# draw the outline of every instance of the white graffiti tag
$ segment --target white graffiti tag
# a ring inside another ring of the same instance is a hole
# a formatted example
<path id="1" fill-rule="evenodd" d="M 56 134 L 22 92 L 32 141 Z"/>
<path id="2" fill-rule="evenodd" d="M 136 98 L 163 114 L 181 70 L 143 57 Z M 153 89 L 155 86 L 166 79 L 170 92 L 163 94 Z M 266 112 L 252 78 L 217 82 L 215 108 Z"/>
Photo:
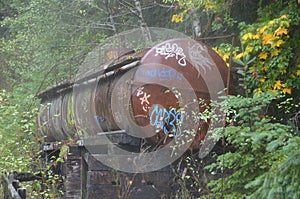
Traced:
<path id="1" fill-rule="evenodd" d="M 183 51 L 183 48 L 179 47 L 178 44 L 174 43 L 173 44 L 169 43 L 166 43 L 166 44 L 160 47 L 156 47 L 156 52 L 155 56 L 160 55 L 165 56 L 165 59 L 172 57 L 176 56 L 175 57 L 178 62 L 179 65 L 184 67 L 185 65 L 186 67 L 186 56 Z"/>
<path id="2" fill-rule="evenodd" d="M 138 97 L 144 93 L 143 91 L 144 87 L 140 87 L 137 91 L 137 97 Z"/>
<path id="3" fill-rule="evenodd" d="M 151 96 L 146 94 L 148 93 L 144 93 L 144 96 L 142 98 L 138 98 L 141 100 L 141 105 L 143 105 L 145 103 L 149 104 L 148 98 Z"/>
<path id="4" fill-rule="evenodd" d="M 198 77 L 199 77 L 201 70 L 205 75 L 207 71 L 207 69 L 211 71 L 212 70 L 212 66 L 216 65 L 215 64 L 212 60 L 211 56 L 209 55 L 207 47 L 202 45 L 198 43 L 194 43 L 193 41 L 193 44 L 190 44 L 189 47 L 188 51 L 189 57 L 192 63 L 195 67 L 198 72 Z"/>
<path id="5" fill-rule="evenodd" d="M 148 101 L 148 97 L 149 99 L 151 95 L 149 93 L 149 95 L 145 92 L 143 91 L 144 87 L 140 87 L 137 91 L 137 96 L 138 98 L 141 94 L 142 96 L 142 97 L 138 99 L 142 102 L 141 103 L 143 111 L 147 112 L 149 110 L 150 106 L 149 107 L 150 102 Z"/>

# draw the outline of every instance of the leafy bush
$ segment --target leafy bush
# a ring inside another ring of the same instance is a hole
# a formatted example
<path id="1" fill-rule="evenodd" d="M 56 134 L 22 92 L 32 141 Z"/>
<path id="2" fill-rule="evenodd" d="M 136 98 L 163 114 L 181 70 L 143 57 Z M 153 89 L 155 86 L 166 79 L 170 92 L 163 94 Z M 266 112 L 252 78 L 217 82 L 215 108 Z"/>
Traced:
<path id="1" fill-rule="evenodd" d="M 218 129 L 216 137 L 226 137 L 225 146 L 220 146 L 224 149 L 217 152 L 212 153 L 210 157 L 202 159 L 196 158 L 192 154 L 182 159 L 185 169 L 176 173 L 178 177 L 177 181 L 179 186 L 177 194 L 178 199 L 182 196 L 190 198 L 264 198 L 298 198 L 300 197 L 298 188 L 300 184 L 299 174 L 300 158 L 300 147 L 299 143 L 300 139 L 297 128 L 292 126 L 276 122 L 274 117 L 268 114 L 269 109 L 272 104 L 282 100 L 283 96 L 275 95 L 273 92 L 257 94 L 252 97 L 234 96 L 228 96 L 224 102 L 215 104 L 220 106 L 227 116 L 228 125 L 222 129 Z M 220 130 L 224 134 L 219 134 Z"/>
<path id="2" fill-rule="evenodd" d="M 255 93 L 260 93 L 263 91 L 280 91 L 285 94 L 291 94 L 294 88 L 295 93 L 300 87 L 300 83 L 299 79 L 300 73 L 300 65 L 296 61 L 295 53 L 299 47 L 299 30 L 295 29 L 299 26 L 299 21 L 297 15 L 299 15 L 299 9 L 298 9 L 295 1 L 284 1 L 277 4 L 272 4 L 259 10 L 259 19 L 257 23 L 250 24 L 240 23 L 240 27 L 241 31 L 240 35 L 242 48 L 242 52 L 235 54 L 235 62 L 245 67 L 247 81 L 249 89 L 254 90 Z"/>
<path id="3" fill-rule="evenodd" d="M 37 147 L 37 143 L 42 139 L 36 132 L 36 123 L 37 107 L 33 108 L 30 110 L 26 110 L 24 104 L 16 104 L 12 102 L 14 97 L 5 91 L 0 91 L 0 142 L 1 140 L 0 151 L 1 155 L 0 160 L 0 170 L 9 172 L 12 171 L 18 171 L 27 172 L 32 170 L 32 165 L 35 161 L 37 157 L 39 151 L 39 147 Z M 32 99 L 29 97 L 26 101 L 32 102 Z"/>
<path id="4" fill-rule="evenodd" d="M 231 125 L 224 129 L 224 134 L 228 144 L 234 147 L 235 151 L 229 151 L 217 157 L 217 161 L 207 167 L 211 171 L 218 170 L 231 170 L 232 174 L 209 183 L 212 193 L 212 198 L 243 198 L 247 197 L 252 198 L 299 198 L 299 191 L 296 191 L 300 183 L 299 179 L 294 176 L 299 172 L 300 155 L 299 146 L 299 138 L 296 134 L 295 130 L 290 126 L 274 122 L 272 122 L 272 118 L 267 115 L 267 109 L 272 100 L 279 100 L 274 98 L 274 94 L 264 93 L 260 95 L 254 95 L 252 99 L 240 96 L 229 96 L 226 102 L 226 111 L 231 114 Z"/>

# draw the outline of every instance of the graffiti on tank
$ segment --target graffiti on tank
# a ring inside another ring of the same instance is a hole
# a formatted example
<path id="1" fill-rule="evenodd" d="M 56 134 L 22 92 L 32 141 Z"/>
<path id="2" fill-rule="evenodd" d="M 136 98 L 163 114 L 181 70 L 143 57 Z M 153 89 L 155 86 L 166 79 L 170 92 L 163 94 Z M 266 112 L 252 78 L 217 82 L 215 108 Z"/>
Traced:
<path id="1" fill-rule="evenodd" d="M 207 47 L 202 45 L 198 43 L 193 43 L 193 44 L 189 46 L 188 51 L 189 57 L 191 61 L 191 62 L 196 69 L 198 73 L 198 77 L 200 76 L 201 70 L 205 75 L 207 71 L 208 70 L 212 71 L 212 66 L 215 65 L 210 55 L 209 55 Z"/>
<path id="2" fill-rule="evenodd" d="M 183 51 L 183 48 L 179 47 L 178 44 L 174 43 L 166 43 L 166 44 L 160 47 L 156 47 L 156 52 L 155 56 L 159 55 L 164 56 L 165 56 L 165 59 L 167 59 L 171 57 L 175 57 L 179 65 L 185 67 L 187 63 L 186 62 L 186 56 Z"/>
<path id="3" fill-rule="evenodd" d="M 183 123 L 185 117 L 184 113 L 181 112 L 176 109 L 172 109 L 168 110 L 166 108 L 162 108 L 157 105 L 155 105 L 150 115 L 150 125 L 155 127 L 158 129 L 163 129 L 165 135 L 166 134 L 173 134 L 174 137 L 179 137 L 182 133 L 181 126 Z"/>
<path id="4" fill-rule="evenodd" d="M 101 116 L 95 115 L 94 118 L 97 122 L 98 126 L 99 125 L 105 121 L 106 119 L 103 112 L 102 111 Z"/>
<path id="5" fill-rule="evenodd" d="M 150 108 L 149 104 L 150 104 L 149 100 L 148 100 L 151 96 L 152 95 L 145 93 L 147 92 L 142 91 L 144 90 L 144 87 L 140 87 L 137 91 L 137 97 L 141 97 L 139 99 L 141 103 L 143 111 L 148 112 Z"/>
<path id="6" fill-rule="evenodd" d="M 110 121 L 109 117 L 104 114 L 106 113 L 102 112 L 101 113 L 100 117 L 99 115 L 95 115 L 94 118 L 96 120 L 98 127 L 102 128 L 100 127 L 102 126 L 106 126 L 107 129 L 110 129 L 112 127 L 112 123 Z"/>
<path id="7" fill-rule="evenodd" d="M 179 73 L 174 69 L 167 69 L 164 67 L 161 69 L 149 69 L 142 72 L 142 76 L 146 78 L 148 81 L 151 78 L 159 78 L 160 81 L 171 80 L 181 80 L 183 79 L 183 75 Z"/>

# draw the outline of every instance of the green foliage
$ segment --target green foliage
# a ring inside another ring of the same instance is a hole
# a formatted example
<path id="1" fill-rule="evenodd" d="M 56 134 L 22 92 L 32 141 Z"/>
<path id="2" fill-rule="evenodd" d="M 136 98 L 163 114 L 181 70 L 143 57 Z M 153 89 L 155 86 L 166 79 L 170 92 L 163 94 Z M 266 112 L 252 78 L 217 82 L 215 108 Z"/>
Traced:
<path id="1" fill-rule="evenodd" d="M 77 68 L 82 61 L 86 53 L 90 51 L 93 47 L 103 39 L 103 34 L 87 25 L 86 24 L 85 18 L 95 17 L 90 12 L 83 16 L 80 12 L 86 5 L 83 3 L 79 3 L 72 4 L 55 0 L 48 1 L 40 0 L 33 0 L 35 1 L 23 2 L 16 1 L 10 5 L 16 12 L 15 16 L 5 17 L 1 22 L 1 26 L 6 27 L 8 36 L 1 40 L 0 54 L 7 58 L 3 61 L 10 70 L 6 70 L 5 76 L 12 82 L 13 87 L 8 87 L 23 94 L 33 94 L 48 86 L 73 77 L 77 73 Z M 26 83 L 26 87 L 22 87 L 23 83 Z"/>
<path id="2" fill-rule="evenodd" d="M 209 183 L 209 189 L 207 189 L 202 162 L 192 157 L 186 159 L 188 172 L 183 178 L 179 177 L 178 198 L 188 198 L 198 191 L 212 198 L 300 198 L 299 187 L 300 164 L 299 103 L 300 72 L 299 57 L 299 6 L 295 0 L 279 1 L 262 1 L 257 5 L 253 5 L 252 1 L 238 0 L 208 0 L 184 1 L 163 0 L 168 3 L 156 8 L 160 1 L 142 1 L 145 21 L 152 26 L 171 27 L 190 35 L 196 34 L 193 29 L 199 28 L 196 37 L 216 36 L 233 33 L 239 29 L 234 28 L 239 22 L 240 34 L 240 47 L 233 47 L 229 44 L 221 43 L 216 49 L 227 63 L 232 52 L 236 64 L 243 68 L 239 72 L 243 79 L 246 96 L 229 96 L 221 106 L 228 115 L 227 120 L 230 125 L 224 129 L 227 144 L 235 149 L 215 157 L 217 161 L 207 167 L 213 175 L 216 171 L 227 172 L 226 176 Z M 66 147 L 58 157 L 53 156 L 46 166 L 36 159 L 39 155 L 39 144 L 42 140 L 36 128 L 37 103 L 34 94 L 44 88 L 65 79 L 72 78 L 76 73 L 86 54 L 107 36 L 132 28 L 139 27 L 133 1 L 102 1 L 18 0 L 10 1 L 6 0 L 0 3 L 0 33 L 0 56 L 6 59 L 0 60 L 0 75 L 1 89 L 7 88 L 10 92 L 0 91 L 0 171 L 32 171 L 40 173 L 42 180 L 34 183 L 34 197 L 57 198 L 62 194 L 56 191 L 60 186 L 61 178 L 50 169 L 65 159 Z M 278 92 L 285 95 L 281 98 L 273 96 Z"/>
<path id="3" fill-rule="evenodd" d="M 0 150 L 1 155 L 0 160 L 0 170 L 9 172 L 12 171 L 17 171 L 28 172 L 38 165 L 33 165 L 36 160 L 39 151 L 39 147 L 37 147 L 37 143 L 41 140 L 40 136 L 36 134 L 36 124 L 37 108 L 33 108 L 30 110 L 28 110 L 19 104 L 12 104 L 12 97 L 8 93 L 4 91 L 0 91 L 0 143 L 1 141 Z M 28 98 L 27 100 L 32 100 L 32 98 Z"/>
<path id="4" fill-rule="evenodd" d="M 223 178 L 210 182 L 209 186 L 212 192 L 211 196 L 214 198 L 243 198 L 247 197 L 252 198 L 296 198 L 300 197 L 298 188 L 300 181 L 295 175 L 298 171 L 300 161 L 299 150 L 299 138 L 296 133 L 290 126 L 272 122 L 270 117 L 266 113 L 271 100 L 277 100 L 272 93 L 264 93 L 249 98 L 238 96 L 228 96 L 226 103 L 226 112 L 230 113 L 231 121 L 231 125 L 225 128 L 224 134 L 228 145 L 233 146 L 235 150 L 218 156 L 216 162 L 207 167 L 212 173 L 215 170 L 232 171 L 232 173 Z"/>
<path id="5" fill-rule="evenodd" d="M 40 176 L 41 176 L 39 180 L 35 180 L 33 183 L 34 188 L 30 194 L 34 197 L 42 197 L 46 199 L 49 199 L 62 198 L 62 197 L 64 193 L 64 176 L 63 176 L 58 172 L 62 172 L 60 169 L 62 168 L 61 164 L 63 164 L 68 154 L 69 150 L 68 143 L 58 143 L 56 144 L 61 144 L 61 146 L 60 150 L 49 151 L 44 158 L 40 157 L 40 168 L 35 172 Z"/>
<path id="6" fill-rule="evenodd" d="M 28 196 L 50 198 L 59 198 L 62 194 L 60 189 L 58 189 L 62 184 L 62 178 L 56 173 L 52 170 L 55 165 L 58 166 L 59 162 L 63 161 L 67 151 L 66 147 L 62 147 L 61 153 L 58 158 L 50 154 L 48 162 L 45 162 L 41 157 L 41 152 L 40 148 L 44 138 L 40 135 L 36 125 L 36 119 L 38 112 L 37 108 L 38 104 L 37 100 L 32 97 L 26 97 L 22 103 L 16 102 L 18 96 L 13 96 L 9 93 L 3 90 L 0 93 L 0 155 L 1 153 L 0 162 L 0 168 L 1 172 L 6 172 L 8 173 L 13 171 L 20 172 L 26 172 L 38 175 L 39 179 L 35 181 L 31 184 L 27 184 Z"/>
<path id="7" fill-rule="evenodd" d="M 232 46 L 232 44 L 226 43 L 221 43 L 221 44 L 215 47 L 214 49 L 223 59 L 226 63 L 229 68 L 230 64 L 230 56 L 234 55 L 235 54 L 239 51 L 239 47 L 237 46 Z"/>
<path id="8" fill-rule="evenodd" d="M 300 193 L 299 189 L 300 183 L 299 178 L 300 172 L 299 168 L 300 164 L 300 137 L 294 137 L 290 138 L 280 152 L 284 159 L 285 160 L 280 160 L 278 164 L 274 165 L 268 172 L 246 185 L 247 188 L 252 188 L 257 189 L 247 198 L 269 198 L 267 199 L 276 198 L 283 198 L 281 199 L 288 198 L 295 199 L 300 197 Z M 273 142 L 272 147 L 278 144 Z"/>
<path id="9" fill-rule="evenodd" d="M 298 129 L 294 126 L 284 124 L 276 122 L 276 118 L 268 113 L 274 103 L 291 106 L 291 99 L 286 100 L 283 96 L 276 96 L 273 92 L 263 93 L 252 97 L 234 96 L 227 96 L 225 101 L 221 102 L 212 102 L 215 106 L 219 106 L 222 111 L 226 113 L 228 126 L 220 129 L 214 129 L 215 137 L 226 139 L 226 145 L 221 147 L 224 149 L 212 153 L 213 157 L 207 157 L 209 162 L 215 159 L 212 163 L 207 164 L 207 159 L 201 159 L 197 158 L 193 155 L 189 155 L 183 159 L 185 169 L 182 171 L 175 171 L 178 189 L 177 196 L 187 198 L 226 198 L 230 199 L 235 198 L 298 198 L 300 193 L 298 189 L 300 182 L 299 178 L 300 150 Z M 213 118 L 218 117 L 213 115 L 209 114 Z"/>
<path id="10" fill-rule="evenodd" d="M 194 1 L 186 0 L 164 0 L 165 3 L 171 3 L 174 7 L 174 13 L 171 19 L 171 21 L 178 24 L 184 22 L 182 25 L 186 33 L 195 35 L 193 37 L 208 37 L 213 34 L 223 34 L 229 29 L 235 26 L 237 22 L 232 16 L 231 13 L 233 2 L 226 0 L 198 0 Z M 194 33 L 189 31 L 194 29 Z"/>
<path id="11" fill-rule="evenodd" d="M 185 167 L 181 170 L 183 170 L 181 173 L 179 169 L 174 170 L 174 171 L 177 177 L 175 178 L 176 186 L 179 186 L 176 190 L 176 197 L 174 198 L 183 199 L 181 198 L 189 199 L 196 198 L 197 196 L 209 194 L 209 190 L 207 186 L 208 178 L 207 174 L 209 173 L 203 169 L 205 165 L 204 161 L 196 157 L 196 156 L 191 155 L 181 159 L 181 161 L 176 166 L 179 168 L 183 166 Z"/>
<path id="12" fill-rule="evenodd" d="M 284 93 L 291 94 L 293 89 L 300 89 L 299 74 L 299 63 L 295 62 L 295 50 L 299 45 L 299 39 L 295 39 L 297 32 L 293 30 L 300 24 L 296 16 L 300 14 L 295 1 L 287 1 L 276 4 L 271 4 L 268 6 L 259 10 L 259 21 L 255 23 L 246 25 L 245 23 L 240 23 L 241 33 L 241 42 L 243 51 L 235 56 L 235 61 L 239 64 L 245 67 L 245 71 L 248 73 L 247 80 L 248 88 L 252 89 L 256 93 L 272 90 L 273 92 L 280 91 Z"/>

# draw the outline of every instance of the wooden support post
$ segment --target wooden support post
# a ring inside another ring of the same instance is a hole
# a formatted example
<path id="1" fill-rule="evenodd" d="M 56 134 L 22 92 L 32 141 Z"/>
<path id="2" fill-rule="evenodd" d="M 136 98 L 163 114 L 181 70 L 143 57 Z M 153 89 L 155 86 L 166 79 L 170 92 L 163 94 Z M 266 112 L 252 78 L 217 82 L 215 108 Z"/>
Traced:
<path id="1" fill-rule="evenodd" d="M 26 188 L 18 188 L 17 191 L 18 193 L 21 198 L 22 199 L 26 199 Z"/>
<path id="2" fill-rule="evenodd" d="M 3 189 L 4 198 L 7 199 L 26 199 L 26 188 L 20 186 L 20 181 L 31 181 L 31 179 L 36 179 L 36 176 L 30 173 L 19 173 L 15 172 L 10 174 L 4 173 L 2 173 L 2 177 L 1 181 Z"/>
<path id="3" fill-rule="evenodd" d="M 20 189 L 19 180 L 17 180 L 13 179 L 11 183 L 12 183 L 12 185 L 16 191 L 19 187 Z"/>
<path id="4" fill-rule="evenodd" d="M 4 196 L 8 198 L 18 199 L 22 199 L 19 195 L 16 189 L 15 188 L 16 186 L 20 186 L 19 185 L 18 181 L 14 181 L 13 173 L 12 175 L 11 173 L 8 177 L 4 174 L 2 174 L 2 176 L 4 183 L 3 185 L 7 187 L 3 188 L 6 189 L 3 191 L 7 193 L 4 193 Z"/>
<path id="5" fill-rule="evenodd" d="M 81 173 L 82 165 L 81 148 L 77 146 L 73 146 L 75 147 L 70 147 L 70 151 L 68 156 L 65 162 L 66 172 L 66 180 L 65 184 L 66 192 L 64 196 L 64 199 L 83 198 L 82 195 L 82 191 L 81 180 L 82 175 Z"/>

